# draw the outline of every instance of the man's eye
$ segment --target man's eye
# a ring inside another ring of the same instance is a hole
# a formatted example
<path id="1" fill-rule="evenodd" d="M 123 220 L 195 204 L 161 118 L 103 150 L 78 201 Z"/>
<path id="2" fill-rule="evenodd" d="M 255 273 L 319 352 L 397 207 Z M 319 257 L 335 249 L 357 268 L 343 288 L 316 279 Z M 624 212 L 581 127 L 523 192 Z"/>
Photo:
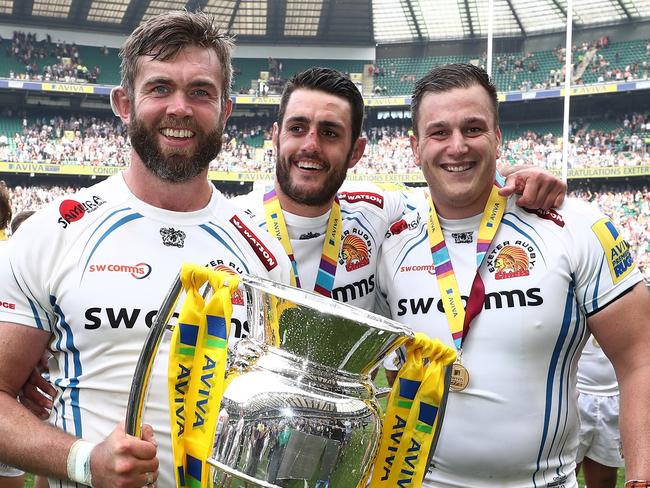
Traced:
<path id="1" fill-rule="evenodd" d="M 204 97 L 209 95 L 209 94 L 206 90 L 202 89 L 196 89 L 194 92 L 195 95 L 200 97 Z"/>
<path id="2" fill-rule="evenodd" d="M 152 92 L 159 94 L 169 93 L 167 92 L 169 91 L 167 87 L 163 85 L 159 85 L 152 88 Z"/>
<path id="3" fill-rule="evenodd" d="M 479 134 L 483 132 L 483 129 L 480 127 L 471 127 L 467 129 L 467 133 L 472 134 Z"/>
<path id="4" fill-rule="evenodd" d="M 288 131 L 295 134 L 299 134 L 303 132 L 303 128 L 300 126 L 290 126 L 289 128 L 288 126 Z"/>
<path id="5" fill-rule="evenodd" d="M 322 132 L 323 136 L 330 138 L 334 138 L 338 136 L 339 135 L 335 132 L 331 130 L 323 130 Z"/>

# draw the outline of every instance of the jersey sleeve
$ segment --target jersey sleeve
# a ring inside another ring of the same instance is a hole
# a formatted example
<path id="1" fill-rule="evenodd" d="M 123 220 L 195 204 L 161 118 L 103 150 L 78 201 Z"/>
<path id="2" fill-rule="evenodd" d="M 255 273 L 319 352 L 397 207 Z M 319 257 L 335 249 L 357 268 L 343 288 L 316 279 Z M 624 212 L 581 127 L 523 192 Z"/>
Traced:
<path id="1" fill-rule="evenodd" d="M 40 237 L 50 229 L 54 235 L 60 233 L 59 229 L 48 226 L 48 213 L 39 212 L 23 223 L 19 231 L 10 240 L 0 261 L 0 295 L 2 302 L 0 309 L 0 321 L 25 325 L 51 331 L 55 318 L 55 314 L 48 291 L 50 273 L 46 271 L 55 265 L 52 258 L 58 244 L 56 239 Z"/>
<path id="2" fill-rule="evenodd" d="M 572 241 L 569 251 L 574 261 L 576 294 L 586 316 L 592 315 L 620 296 L 643 279 L 635 264 L 629 246 L 610 218 L 601 213 L 591 206 L 583 202 L 572 202 L 573 224 L 575 228 L 572 232 Z"/>

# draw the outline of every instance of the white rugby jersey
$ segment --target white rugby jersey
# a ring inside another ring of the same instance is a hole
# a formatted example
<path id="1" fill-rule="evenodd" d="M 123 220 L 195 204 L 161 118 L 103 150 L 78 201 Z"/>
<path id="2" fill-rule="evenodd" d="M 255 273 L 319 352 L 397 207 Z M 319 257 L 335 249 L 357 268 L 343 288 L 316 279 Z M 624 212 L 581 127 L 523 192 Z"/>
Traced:
<path id="1" fill-rule="evenodd" d="M 480 269 L 486 293 L 482 312 L 473 320 L 463 347 L 462 361 L 470 376 L 468 388 L 461 392 L 450 392 L 438 445 L 425 486 L 466 487 L 577 487 L 574 473 L 578 426 L 575 388 L 577 363 L 588 334 L 586 318 L 614 300 L 642 279 L 631 259 L 628 247 L 608 219 L 583 202 L 568 199 L 559 211 L 527 211 L 516 206 L 514 199 L 510 197 L 502 222 Z M 393 225 L 394 233 L 384 241 L 378 273 L 378 285 L 393 318 L 454 346 L 441 301 L 426 230 L 428 208 L 425 204 Z M 480 216 L 452 221 L 440 219 L 462 297 L 466 302 L 476 270 L 476 245 Z"/>
<path id="2" fill-rule="evenodd" d="M 405 211 L 414 209 L 419 194 L 415 192 L 386 191 L 371 183 L 345 183 L 338 193 L 343 225 L 341 249 L 339 255 L 334 285 L 332 291 L 332 298 L 372 312 L 375 306 L 376 272 L 379 248 L 389 230 L 390 224 L 400 218 Z M 283 210 L 284 218 L 287 226 L 302 288 L 306 290 L 313 291 L 321 257 L 330 212 L 315 218 L 298 216 Z M 262 194 L 254 197 L 246 195 L 235 199 L 235 203 L 239 206 L 248 208 L 258 226 L 263 229 L 267 228 Z"/>
<path id="3" fill-rule="evenodd" d="M 55 358 L 50 363 L 50 377 L 58 391 L 50 421 L 65 432 L 99 443 L 124 419 L 133 374 L 140 351 L 158 308 L 184 261 L 218 268 L 225 266 L 239 273 L 249 273 L 288 283 L 290 264 L 279 242 L 255 228 L 249 216 L 239 211 L 215 189 L 208 205 L 202 210 L 191 212 L 173 212 L 151 206 L 137 199 L 129 190 L 122 175 L 118 174 L 98 184 L 51 204 L 27 220 L 9 244 L 9 258 L 0 265 L 0 295 L 11 307 L 0 307 L 0 320 L 41 328 L 52 333 L 50 345 Z M 151 381 L 144 421 L 152 424 L 159 445 L 160 475 L 158 486 L 174 486 L 167 393 L 167 348 L 161 348 Z M 231 336 L 243 337 L 248 329 L 242 293 L 233 297 L 234 309 Z M 76 484 L 50 480 L 52 487 L 72 487 Z"/>
<path id="4" fill-rule="evenodd" d="M 584 348 L 578 364 L 577 379 L 577 387 L 579 392 L 593 395 L 604 396 L 614 396 L 619 394 L 618 384 L 614 369 L 610 361 L 605 354 L 595 338 L 591 337 L 587 342 Z"/>

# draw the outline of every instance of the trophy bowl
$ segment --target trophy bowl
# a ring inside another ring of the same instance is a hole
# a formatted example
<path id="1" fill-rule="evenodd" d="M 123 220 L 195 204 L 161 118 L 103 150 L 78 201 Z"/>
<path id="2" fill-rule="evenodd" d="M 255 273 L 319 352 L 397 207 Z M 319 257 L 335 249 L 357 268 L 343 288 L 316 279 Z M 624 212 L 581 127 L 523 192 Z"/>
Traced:
<path id="1" fill-rule="evenodd" d="M 215 434 L 212 454 L 207 461 L 212 467 L 212 486 L 227 487 L 319 487 L 353 488 L 363 485 L 368 478 L 379 445 L 382 415 L 370 375 L 385 356 L 414 336 L 410 329 L 391 320 L 310 292 L 262 278 L 242 274 L 240 285 L 245 290 L 250 336 L 237 342 L 229 355 L 229 367 Z M 156 352 L 181 288 L 177 280 L 162 306 L 144 347 L 134 380 L 127 415 L 127 431 L 137 434 L 141 420 L 152 355 Z"/>

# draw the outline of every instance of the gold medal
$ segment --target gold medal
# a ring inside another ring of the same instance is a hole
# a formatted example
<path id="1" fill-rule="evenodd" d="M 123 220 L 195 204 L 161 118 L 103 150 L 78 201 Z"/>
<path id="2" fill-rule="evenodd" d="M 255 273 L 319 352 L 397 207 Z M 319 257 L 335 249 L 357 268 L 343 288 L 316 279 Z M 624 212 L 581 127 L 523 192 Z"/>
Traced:
<path id="1" fill-rule="evenodd" d="M 469 383 L 469 374 L 467 370 L 460 362 L 456 361 L 452 366 L 451 380 L 450 385 L 450 391 L 460 392 L 466 389 Z"/>

